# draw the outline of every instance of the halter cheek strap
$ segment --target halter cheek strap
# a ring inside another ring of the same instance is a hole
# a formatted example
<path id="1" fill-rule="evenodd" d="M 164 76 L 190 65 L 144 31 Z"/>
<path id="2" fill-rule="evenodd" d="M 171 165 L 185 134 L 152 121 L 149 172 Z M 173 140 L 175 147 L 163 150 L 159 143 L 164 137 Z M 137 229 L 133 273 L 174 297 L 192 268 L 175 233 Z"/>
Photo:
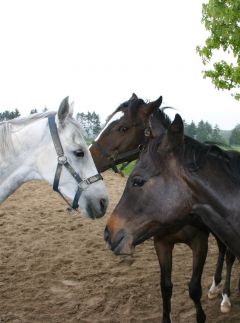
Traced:
<path id="1" fill-rule="evenodd" d="M 64 151 L 59 137 L 58 131 L 55 120 L 55 115 L 49 115 L 48 120 L 49 127 L 54 146 L 58 157 L 57 160 L 58 162 L 53 183 L 53 190 L 59 193 L 61 196 L 70 207 L 75 210 L 79 207 L 78 202 L 82 192 L 91 184 L 103 179 L 99 173 L 84 180 L 80 176 L 74 169 L 67 160 L 67 156 L 64 155 Z M 63 166 L 67 169 L 67 170 L 72 176 L 78 184 L 76 193 L 73 199 L 72 206 L 64 196 L 59 189 L 60 178 Z"/>

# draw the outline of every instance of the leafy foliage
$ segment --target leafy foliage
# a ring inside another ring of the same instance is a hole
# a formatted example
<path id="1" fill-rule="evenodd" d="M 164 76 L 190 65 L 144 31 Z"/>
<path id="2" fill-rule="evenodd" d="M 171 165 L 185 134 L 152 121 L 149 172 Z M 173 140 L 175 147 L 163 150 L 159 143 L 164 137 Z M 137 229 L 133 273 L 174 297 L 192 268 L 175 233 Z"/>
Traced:
<path id="1" fill-rule="evenodd" d="M 240 0 L 209 0 L 207 4 L 203 4 L 202 11 L 202 22 L 204 23 L 206 30 L 210 32 L 210 36 L 207 38 L 203 47 L 197 46 L 197 51 L 202 59 L 203 63 L 206 65 L 212 61 L 215 50 L 222 50 L 228 54 L 232 62 L 228 64 L 225 60 L 221 60 L 213 64 L 213 68 L 204 71 L 204 78 L 211 78 L 214 85 L 219 89 L 223 89 L 230 90 L 234 89 L 236 90 L 240 89 Z M 236 92 L 234 95 L 236 99 L 240 100 L 240 93 Z"/>

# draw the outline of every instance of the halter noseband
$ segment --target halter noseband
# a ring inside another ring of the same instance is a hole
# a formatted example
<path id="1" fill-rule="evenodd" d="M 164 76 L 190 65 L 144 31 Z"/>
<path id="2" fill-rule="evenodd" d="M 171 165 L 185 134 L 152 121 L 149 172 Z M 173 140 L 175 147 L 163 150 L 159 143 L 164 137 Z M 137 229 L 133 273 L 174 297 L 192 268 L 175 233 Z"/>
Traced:
<path id="1" fill-rule="evenodd" d="M 58 162 L 53 183 L 53 190 L 59 193 L 65 201 L 71 208 L 71 209 L 75 210 L 79 207 L 78 203 L 80 196 L 85 189 L 91 184 L 103 179 L 100 173 L 83 180 L 70 164 L 67 159 L 67 156 L 64 155 L 64 151 L 59 137 L 58 131 L 55 120 L 55 114 L 48 115 L 48 123 L 51 135 L 56 152 L 58 157 L 57 160 Z M 61 192 L 59 189 L 60 178 L 63 166 L 66 168 L 69 173 L 70 173 L 77 183 L 77 190 L 74 197 L 73 201 L 71 205 Z"/>
<path id="2" fill-rule="evenodd" d="M 134 149 L 129 151 L 125 153 L 120 154 L 116 153 L 117 154 L 110 155 L 107 150 L 98 143 L 99 142 L 94 141 L 93 140 L 92 145 L 95 145 L 96 147 L 104 157 L 110 161 L 110 167 L 108 168 L 112 168 L 115 173 L 121 174 L 121 171 L 127 166 L 129 162 L 122 167 L 118 168 L 118 165 L 125 161 L 127 160 L 125 159 L 131 159 L 139 153 L 139 148 Z"/>

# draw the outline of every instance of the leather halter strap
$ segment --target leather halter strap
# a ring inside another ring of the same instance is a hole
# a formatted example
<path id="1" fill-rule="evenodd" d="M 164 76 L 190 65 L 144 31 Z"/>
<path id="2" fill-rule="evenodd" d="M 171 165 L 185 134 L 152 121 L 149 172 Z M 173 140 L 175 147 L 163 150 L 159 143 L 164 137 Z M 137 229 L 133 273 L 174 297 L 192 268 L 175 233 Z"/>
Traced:
<path id="1" fill-rule="evenodd" d="M 114 155 L 110 155 L 98 142 L 94 141 L 93 140 L 92 145 L 95 145 L 96 147 L 104 157 L 110 161 L 110 165 L 109 168 L 112 168 L 115 173 L 121 173 L 121 172 L 127 165 L 127 163 L 123 169 L 121 166 L 119 170 L 118 165 L 124 162 L 129 161 L 129 162 L 135 159 L 136 156 L 136 159 L 140 151 L 139 147 L 138 147 L 135 149 L 128 151 L 129 152 L 119 154 L 117 153 Z"/>
<path id="2" fill-rule="evenodd" d="M 58 131 L 55 120 L 55 114 L 48 115 L 48 123 L 51 135 L 56 152 L 58 157 L 57 160 L 58 162 L 53 183 L 53 190 L 59 193 L 60 195 L 71 208 L 75 210 L 79 207 L 78 202 L 81 194 L 89 185 L 94 183 L 100 180 L 103 180 L 102 176 L 99 173 L 95 175 L 83 180 L 80 176 L 74 169 L 68 161 L 66 155 L 65 157 L 64 152 L 59 136 Z M 71 205 L 59 189 L 60 178 L 63 167 L 70 173 L 77 183 L 77 190 L 73 199 L 72 203 Z"/>

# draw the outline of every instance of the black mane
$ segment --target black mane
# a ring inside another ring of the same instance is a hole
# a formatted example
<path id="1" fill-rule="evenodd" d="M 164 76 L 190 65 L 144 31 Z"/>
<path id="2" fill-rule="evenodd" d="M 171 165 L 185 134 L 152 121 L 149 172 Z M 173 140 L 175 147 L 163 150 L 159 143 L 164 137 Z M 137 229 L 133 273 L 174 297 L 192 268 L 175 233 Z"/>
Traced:
<path id="1" fill-rule="evenodd" d="M 138 98 L 139 99 L 131 99 L 127 101 L 126 101 L 119 106 L 115 112 L 121 111 L 128 107 L 130 115 L 131 116 L 131 120 L 137 120 L 139 106 L 143 104 L 147 104 L 148 102 Z M 160 119 L 164 127 L 168 128 L 169 127 L 171 123 L 171 119 L 169 117 L 164 111 L 166 109 L 172 109 L 172 107 L 164 107 L 160 109 L 159 109 L 157 113 L 155 113 L 159 115 L 158 116 L 155 116 Z"/>
<path id="2" fill-rule="evenodd" d="M 124 111 L 125 109 L 129 109 L 130 114 L 131 118 L 131 120 L 136 120 L 137 116 L 137 109 L 139 106 L 140 105 L 145 103 L 145 101 L 141 99 L 130 99 L 120 104 L 116 110 L 111 114 L 110 114 L 106 120 L 106 124 L 116 113 L 120 111 Z"/>
<path id="3" fill-rule="evenodd" d="M 222 149 L 218 146 L 213 144 L 205 144 L 198 141 L 190 137 L 185 136 L 184 141 L 184 164 L 191 172 L 195 172 L 199 169 L 203 167 L 206 161 L 211 158 L 216 161 L 217 165 L 223 169 L 231 178 L 235 182 L 240 183 L 240 153 L 236 151 L 230 150 L 232 151 L 227 151 Z"/>
<path id="4" fill-rule="evenodd" d="M 119 107 L 120 110 L 126 108 L 130 109 L 129 110 L 131 120 L 133 121 L 137 120 L 138 113 L 138 109 L 140 105 L 145 104 L 145 101 L 142 99 L 131 99 L 121 104 Z"/>
<path id="5" fill-rule="evenodd" d="M 156 122 L 163 126 L 163 127 L 167 129 L 169 128 L 171 124 L 171 120 L 168 115 L 163 111 L 167 109 L 173 109 L 170 107 L 164 107 L 160 109 L 159 109 L 152 114 L 152 117 L 150 122 Z"/>

